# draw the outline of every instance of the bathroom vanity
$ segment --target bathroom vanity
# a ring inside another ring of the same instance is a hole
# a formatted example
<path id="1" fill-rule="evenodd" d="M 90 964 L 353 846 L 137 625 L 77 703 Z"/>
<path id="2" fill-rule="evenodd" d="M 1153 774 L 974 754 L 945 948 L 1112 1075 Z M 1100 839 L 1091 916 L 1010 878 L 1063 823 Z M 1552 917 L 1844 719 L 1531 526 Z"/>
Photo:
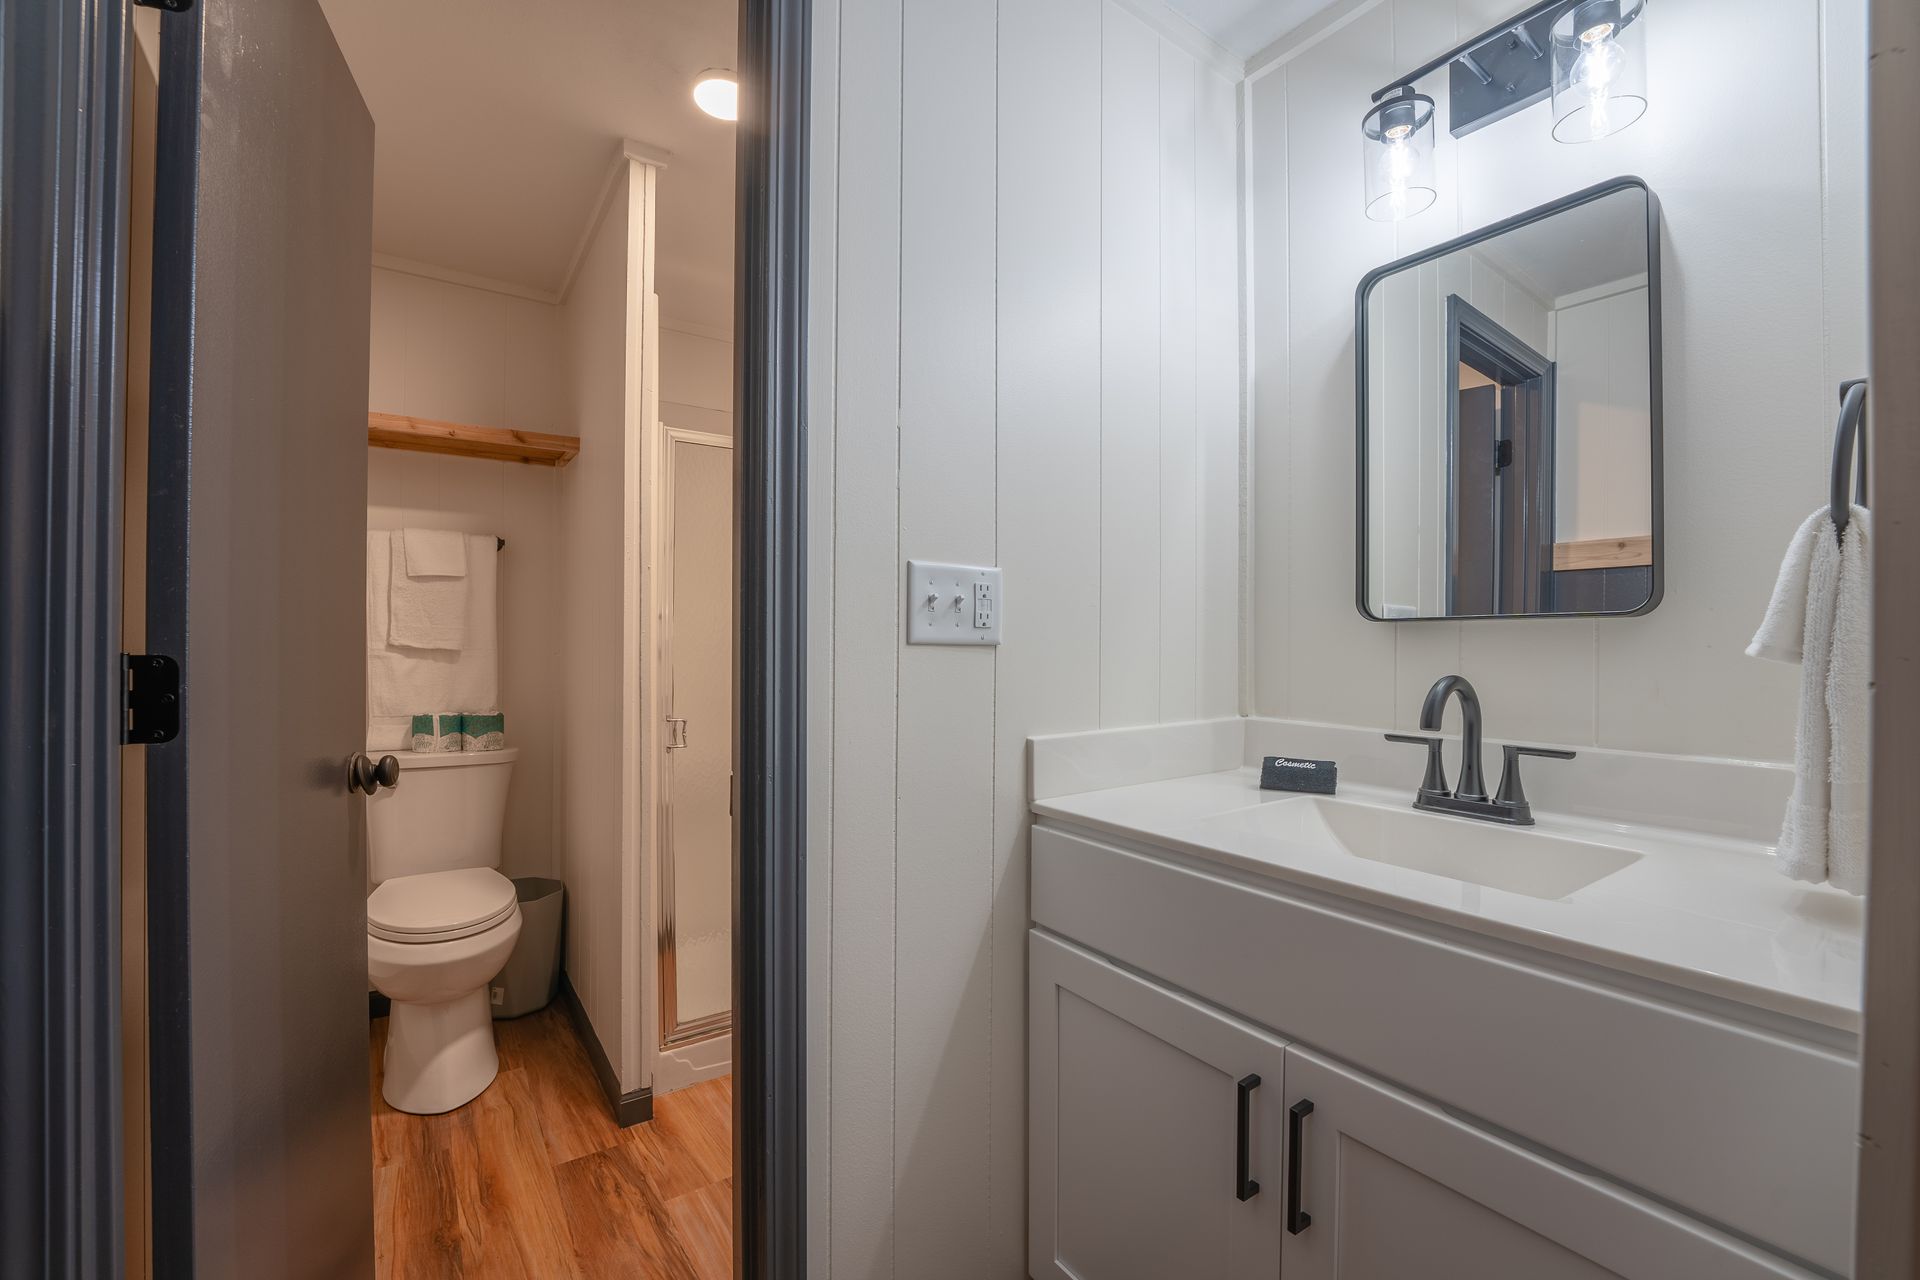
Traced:
<path id="1" fill-rule="evenodd" d="M 1791 778 L 1769 767 L 1592 752 L 1536 794 L 1537 825 L 1521 830 L 1410 810 L 1411 788 L 1384 781 L 1413 762 L 1374 751 L 1360 731 L 1226 721 L 1035 741 L 1030 956 L 1030 1275 L 1095 1280 L 1465 1277 L 1736 1277 L 1846 1275 L 1850 1265 L 1857 1099 L 1861 911 L 1856 899 L 1782 878 L 1753 834 L 1779 812 L 1763 798 Z M 1258 790 L 1261 735 L 1346 758 L 1336 797 Z M 1626 819 L 1555 809 L 1553 801 L 1611 781 L 1639 798 Z M 1733 802 L 1739 816 L 1719 820 L 1700 794 Z"/>

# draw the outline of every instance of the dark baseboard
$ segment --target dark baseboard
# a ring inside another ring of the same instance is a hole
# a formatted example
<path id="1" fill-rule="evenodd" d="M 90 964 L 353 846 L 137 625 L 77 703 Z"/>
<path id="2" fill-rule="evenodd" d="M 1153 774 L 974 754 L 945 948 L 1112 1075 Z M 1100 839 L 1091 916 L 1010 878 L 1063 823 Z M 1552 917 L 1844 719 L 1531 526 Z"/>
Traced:
<path id="1" fill-rule="evenodd" d="M 391 1001 L 389 997 L 375 990 L 369 990 L 370 1020 L 388 1016 L 391 1011 Z"/>
<path id="2" fill-rule="evenodd" d="M 621 1093 L 613 1066 L 581 1003 L 568 975 L 563 971 L 560 976 L 560 998 L 578 1035 L 586 1049 L 597 1079 L 620 1127 L 628 1127 L 651 1120 L 653 1115 L 653 1101 L 651 1088 L 642 1088 L 629 1093 Z"/>

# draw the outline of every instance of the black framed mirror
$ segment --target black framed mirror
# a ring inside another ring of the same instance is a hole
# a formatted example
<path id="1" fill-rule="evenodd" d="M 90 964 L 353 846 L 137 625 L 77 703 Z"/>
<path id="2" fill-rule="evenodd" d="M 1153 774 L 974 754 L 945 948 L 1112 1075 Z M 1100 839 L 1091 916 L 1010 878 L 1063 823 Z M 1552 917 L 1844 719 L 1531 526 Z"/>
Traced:
<path id="1" fill-rule="evenodd" d="M 1658 201 L 1643 180 L 1622 176 L 1372 271 L 1360 282 L 1356 299 L 1357 606 L 1375 621 L 1637 615 L 1657 607 L 1663 593 L 1661 351 Z"/>

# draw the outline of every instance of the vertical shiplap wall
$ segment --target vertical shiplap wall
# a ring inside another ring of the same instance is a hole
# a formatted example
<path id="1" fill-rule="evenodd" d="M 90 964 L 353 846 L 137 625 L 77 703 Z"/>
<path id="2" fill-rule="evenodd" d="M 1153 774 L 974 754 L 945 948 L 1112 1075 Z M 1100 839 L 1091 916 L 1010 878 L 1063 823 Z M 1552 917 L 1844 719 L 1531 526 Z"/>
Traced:
<path id="1" fill-rule="evenodd" d="M 1456 140 L 1447 133 L 1443 92 L 1436 124 L 1439 203 L 1401 224 L 1369 223 L 1362 214 L 1358 120 L 1372 90 L 1512 12 L 1508 0 L 1374 0 L 1352 5 L 1276 64 L 1250 68 L 1247 92 L 1249 347 L 1252 357 L 1254 708 L 1264 714 L 1367 726 L 1408 727 L 1435 677 L 1460 671 L 1480 687 L 1492 733 L 1519 739 L 1776 760 L 1791 758 L 1796 672 L 1741 656 L 1763 610 L 1787 539 L 1823 497 L 1838 381 L 1864 368 L 1864 5 L 1861 0 L 1782 0 L 1727 46 L 1724 7 L 1709 0 L 1666 0 L 1648 9 L 1650 111 L 1627 132 L 1586 146 L 1554 144 L 1543 105 Z M 1639 619 L 1371 624 L 1358 617 L 1353 602 L 1353 288 L 1370 268 L 1621 173 L 1645 177 L 1664 205 L 1667 596 L 1657 612 Z M 1724 127 L 1725 102 L 1747 101 L 1739 128 Z"/>
<path id="2" fill-rule="evenodd" d="M 596 1034 L 611 1059 L 623 1091 L 639 1086 L 639 1065 L 623 1051 L 626 1023 L 641 1016 L 632 995 L 640 974 L 623 972 L 627 930 L 641 927 L 628 913 L 622 823 L 623 790 L 636 784 L 623 770 L 622 666 L 626 603 L 622 588 L 625 530 L 627 316 L 630 263 L 628 252 L 629 186 L 624 180 L 616 186 L 593 233 L 576 280 L 560 310 L 567 358 L 567 399 L 581 454 L 558 474 L 560 545 L 559 579 L 561 644 L 555 652 L 563 711 L 558 792 L 561 833 L 559 872 L 567 887 L 564 967 Z"/>
<path id="3" fill-rule="evenodd" d="M 814 1010 L 814 1269 L 843 1279 L 1021 1277 L 1025 1258 L 1025 738 L 1034 734 L 1235 713 L 1239 688 L 1240 344 L 1235 68 L 1172 16 L 1107 0 L 841 0 L 817 5 L 812 430 L 815 508 L 814 712 Z M 904 645 L 904 562 L 911 557 L 1003 566 L 1006 642 L 996 650 Z"/>
<path id="4" fill-rule="evenodd" d="M 554 657 L 564 641 L 560 623 L 558 473 L 550 468 L 370 447 L 368 454 L 368 528 L 389 529 L 411 524 L 496 534 L 509 540 L 501 559 L 500 699 L 512 743 L 523 752 L 514 770 L 505 821 L 501 871 L 512 876 L 557 874 L 560 824 L 556 798 L 561 730 L 561 695 Z M 565 382 L 566 355 L 559 308 L 549 304 L 376 267 L 372 269 L 369 404 L 374 411 L 533 431 L 571 431 Z"/>

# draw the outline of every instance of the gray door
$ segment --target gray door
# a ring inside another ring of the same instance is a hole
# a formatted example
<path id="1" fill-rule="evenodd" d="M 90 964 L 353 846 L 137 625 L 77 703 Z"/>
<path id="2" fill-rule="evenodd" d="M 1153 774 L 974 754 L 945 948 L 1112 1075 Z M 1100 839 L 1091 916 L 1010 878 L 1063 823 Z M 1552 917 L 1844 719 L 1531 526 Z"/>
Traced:
<path id="1" fill-rule="evenodd" d="M 155 1271 L 162 1277 L 346 1277 L 373 1273 L 367 1059 L 364 853 L 344 768 L 364 736 L 364 544 L 373 124 L 315 0 L 203 0 L 164 19 L 157 148 L 147 644 L 182 661 L 184 724 L 177 741 L 148 751 Z"/>

